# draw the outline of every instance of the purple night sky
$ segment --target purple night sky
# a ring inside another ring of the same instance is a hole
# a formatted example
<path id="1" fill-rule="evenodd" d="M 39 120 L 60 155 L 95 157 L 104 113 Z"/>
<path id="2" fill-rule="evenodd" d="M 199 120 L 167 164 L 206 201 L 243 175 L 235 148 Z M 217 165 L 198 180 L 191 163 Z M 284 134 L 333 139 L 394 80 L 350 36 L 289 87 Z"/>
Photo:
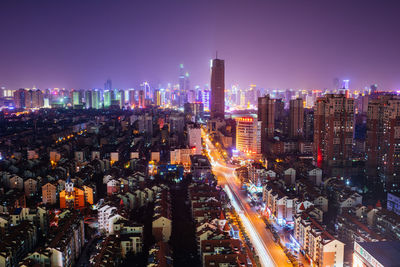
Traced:
<path id="1" fill-rule="evenodd" d="M 218 49 L 219 57 L 225 59 L 227 88 L 234 82 L 243 87 L 253 84 L 266 88 L 297 88 L 312 89 L 333 87 L 333 78 L 350 79 L 350 88 L 362 88 L 376 82 L 380 89 L 400 89 L 400 25 L 398 1 L 363 1 L 359 0 L 343 1 L 298 1 L 254 1 L 202 0 L 174 1 L 64 0 L 0 0 L 0 85 L 13 89 L 35 85 L 40 88 L 58 87 L 75 88 L 101 88 L 108 77 L 112 79 L 113 87 L 124 88 L 137 87 L 141 81 L 148 80 L 153 85 L 169 82 L 178 83 L 179 63 L 183 63 L 191 76 L 191 86 L 209 83 L 209 61 Z"/>

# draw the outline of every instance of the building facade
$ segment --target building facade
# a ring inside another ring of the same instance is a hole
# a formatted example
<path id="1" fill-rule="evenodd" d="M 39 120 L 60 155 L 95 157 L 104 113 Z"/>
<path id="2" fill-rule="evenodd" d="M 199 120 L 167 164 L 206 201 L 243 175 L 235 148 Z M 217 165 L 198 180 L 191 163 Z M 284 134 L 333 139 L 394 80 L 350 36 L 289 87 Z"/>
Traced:
<path id="1" fill-rule="evenodd" d="M 328 164 L 328 166 L 346 164 L 352 159 L 352 150 L 354 130 L 354 99 L 348 98 L 342 94 L 328 94 L 323 97 L 318 98 L 315 105 L 314 120 L 314 149 L 313 147 L 314 159 L 319 167 L 324 164 Z"/>
<path id="2" fill-rule="evenodd" d="M 213 59 L 211 66 L 211 97 L 210 102 L 211 110 L 211 118 L 219 118 L 224 119 L 225 107 L 225 97 L 224 66 L 224 60 L 218 59 Z"/>
<path id="3" fill-rule="evenodd" d="M 249 155 L 255 155 L 261 153 L 261 126 L 262 122 L 258 121 L 252 117 L 241 117 L 236 119 L 236 149 L 242 153 Z"/>

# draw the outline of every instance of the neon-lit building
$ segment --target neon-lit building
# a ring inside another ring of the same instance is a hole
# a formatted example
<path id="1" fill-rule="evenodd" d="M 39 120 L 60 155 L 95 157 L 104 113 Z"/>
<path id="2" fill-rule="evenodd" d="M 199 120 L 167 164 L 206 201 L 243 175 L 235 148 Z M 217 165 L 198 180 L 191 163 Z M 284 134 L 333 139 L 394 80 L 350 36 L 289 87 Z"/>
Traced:
<path id="1" fill-rule="evenodd" d="M 202 91 L 202 101 L 204 105 L 204 110 L 209 111 L 210 109 L 210 98 L 211 94 L 210 90 L 206 89 Z"/>
<path id="2" fill-rule="evenodd" d="M 107 90 L 105 91 L 104 92 L 104 98 L 103 105 L 104 103 L 104 108 L 107 108 L 111 106 L 111 91 Z"/>
<path id="3" fill-rule="evenodd" d="M 89 187 L 85 186 L 84 185 L 84 189 L 79 189 L 81 188 L 74 187 L 74 185 L 70 178 L 68 178 L 65 184 L 65 190 L 60 191 L 60 208 L 79 209 L 81 209 L 85 207 L 85 203 L 87 202 L 89 204 L 93 204 L 93 189 Z"/>
<path id="4" fill-rule="evenodd" d="M 259 154 L 261 153 L 261 122 L 252 117 L 240 117 L 236 119 L 236 149 L 243 154 L 247 154 L 249 156 Z"/>

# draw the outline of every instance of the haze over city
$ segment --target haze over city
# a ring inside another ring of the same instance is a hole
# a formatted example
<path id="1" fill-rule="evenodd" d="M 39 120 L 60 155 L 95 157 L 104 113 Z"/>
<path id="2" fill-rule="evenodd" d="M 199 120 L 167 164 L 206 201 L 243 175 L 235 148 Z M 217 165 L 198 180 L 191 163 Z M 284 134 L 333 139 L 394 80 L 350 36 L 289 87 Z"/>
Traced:
<path id="1" fill-rule="evenodd" d="M 216 0 L 212 1 L 34 0 L 1 0 L 0 8 L 0 267 L 343 267 L 400 267 L 400 4 L 393 1 L 294 1 L 240 1 Z"/>
<path id="2" fill-rule="evenodd" d="M 226 84 L 229 89 L 234 83 L 247 88 L 251 83 L 264 88 L 322 89 L 334 87 L 334 79 L 350 79 L 350 88 L 361 89 L 377 83 L 381 89 L 400 89 L 400 52 L 400 35 L 392 31 L 400 28 L 398 17 L 398 4 L 391 1 L 380 2 L 376 1 L 253 1 L 247 4 L 223 0 L 217 1 L 48 1 L 15 1 L 5 0 L 0 3 L 2 41 L 0 45 L 0 85 L 10 88 L 54 88 L 102 88 L 105 80 L 111 77 L 116 88 L 135 88 L 143 81 L 149 81 L 152 85 L 176 83 L 179 64 L 183 63 L 190 74 L 192 84 L 202 86 L 209 83 L 209 60 L 215 56 L 216 51 L 226 62 Z"/>

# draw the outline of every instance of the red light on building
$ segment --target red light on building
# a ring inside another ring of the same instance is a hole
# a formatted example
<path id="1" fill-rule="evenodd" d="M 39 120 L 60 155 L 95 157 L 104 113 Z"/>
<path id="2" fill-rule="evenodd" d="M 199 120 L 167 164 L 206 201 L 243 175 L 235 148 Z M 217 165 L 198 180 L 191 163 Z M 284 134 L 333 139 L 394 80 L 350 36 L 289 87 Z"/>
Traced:
<path id="1" fill-rule="evenodd" d="M 317 165 L 320 169 L 322 166 L 323 157 L 321 149 L 318 145 L 317 158 Z"/>

